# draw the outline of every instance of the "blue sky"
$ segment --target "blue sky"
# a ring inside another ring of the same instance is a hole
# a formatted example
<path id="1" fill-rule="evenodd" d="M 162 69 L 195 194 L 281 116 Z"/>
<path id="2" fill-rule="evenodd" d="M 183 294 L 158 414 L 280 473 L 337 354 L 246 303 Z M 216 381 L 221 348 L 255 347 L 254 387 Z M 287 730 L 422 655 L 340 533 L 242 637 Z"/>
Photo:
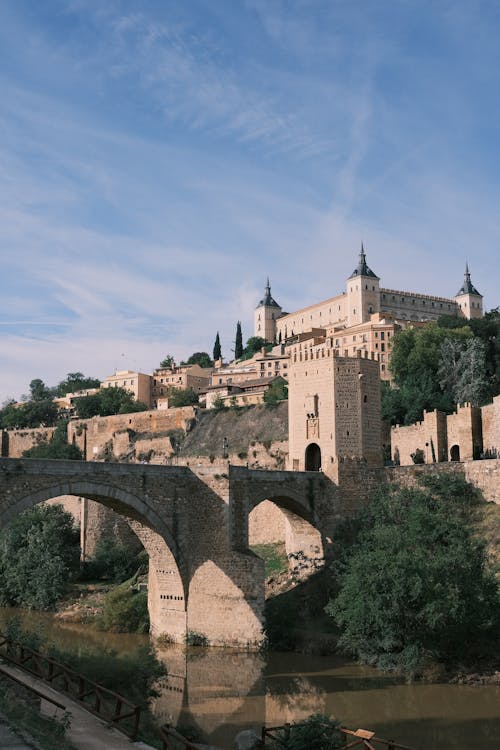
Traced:
<path id="1" fill-rule="evenodd" d="M 368 261 L 386 287 L 453 296 L 461 284 L 466 257 L 487 309 L 500 305 L 498 249 L 500 245 L 500 133 L 500 4 L 496 1 L 382 0 L 2 0 L 0 7 L 0 400 L 26 392 L 31 378 L 40 377 L 51 386 L 75 369 L 101 378 L 120 368 L 150 372 L 168 351 L 180 359 L 197 350 L 212 351 L 216 330 L 220 331 L 224 356 L 230 358 L 237 319 L 242 321 L 244 339 L 252 334 L 252 314 L 269 273 L 273 294 L 287 311 L 342 292 L 363 240 Z"/>

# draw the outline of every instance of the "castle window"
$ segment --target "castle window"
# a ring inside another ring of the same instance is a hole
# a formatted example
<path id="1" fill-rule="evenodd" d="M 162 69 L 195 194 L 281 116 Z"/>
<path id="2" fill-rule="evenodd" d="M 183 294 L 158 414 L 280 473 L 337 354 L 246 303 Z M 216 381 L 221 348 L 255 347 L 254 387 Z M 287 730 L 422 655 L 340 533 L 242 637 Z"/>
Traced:
<path id="1" fill-rule="evenodd" d="M 401 299 L 402 304 L 403 303 L 405 302 L 405 298 L 403 296 Z"/>
<path id="2" fill-rule="evenodd" d="M 395 301 L 396 297 L 395 299 L 395 296 L 392 296 L 392 301 Z"/>
<path id="3" fill-rule="evenodd" d="M 381 366 L 381 370 L 384 371 L 385 371 L 385 364 L 382 364 Z"/>
<path id="4" fill-rule="evenodd" d="M 386 298 L 386 296 L 384 293 L 382 296 L 383 300 L 387 299 Z"/>
<path id="5" fill-rule="evenodd" d="M 378 338 L 378 332 L 375 332 L 375 338 Z"/>
<path id="6" fill-rule="evenodd" d="M 443 306 L 442 302 L 441 304 L 440 302 L 440 308 L 444 307 Z"/>
<path id="7" fill-rule="evenodd" d="M 373 285 L 372 290 L 375 291 L 375 286 L 374 287 Z"/>
<path id="8" fill-rule="evenodd" d="M 385 345 L 383 342 L 381 345 L 381 350 L 384 351 L 385 351 Z"/>
<path id="9" fill-rule="evenodd" d="M 381 333 L 381 338 L 383 341 L 385 337 L 385 333 L 383 330 Z"/>
<path id="10" fill-rule="evenodd" d="M 364 397 L 364 399 L 363 400 L 365 404 L 367 401 L 367 395 L 365 394 Z"/>
<path id="11" fill-rule="evenodd" d="M 435 303 L 433 302 L 431 304 L 433 308 L 435 305 Z"/>
<path id="12" fill-rule="evenodd" d="M 368 286 L 366 283 L 365 288 L 367 290 L 368 290 Z"/>
<path id="13" fill-rule="evenodd" d="M 412 304 L 415 304 L 415 299 L 413 299 L 412 302 Z"/>

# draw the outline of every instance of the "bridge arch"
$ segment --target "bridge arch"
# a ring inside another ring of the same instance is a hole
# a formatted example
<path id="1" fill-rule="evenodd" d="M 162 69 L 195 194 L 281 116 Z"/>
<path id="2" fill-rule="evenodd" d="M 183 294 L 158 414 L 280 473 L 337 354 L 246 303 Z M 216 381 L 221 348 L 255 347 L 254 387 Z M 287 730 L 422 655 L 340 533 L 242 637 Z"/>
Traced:
<path id="1" fill-rule="evenodd" d="M 187 567 L 179 551 L 175 538 L 165 522 L 156 512 L 139 497 L 131 492 L 99 480 L 85 479 L 81 481 L 59 482 L 46 486 L 33 492 L 21 493 L 10 503 L 0 511 L 0 528 L 19 514 L 40 503 L 67 495 L 86 498 L 99 503 L 124 516 L 149 555 L 148 590 L 148 606 L 152 635 L 157 636 L 166 631 L 175 640 L 183 643 L 186 631 L 189 584 L 186 574 Z"/>

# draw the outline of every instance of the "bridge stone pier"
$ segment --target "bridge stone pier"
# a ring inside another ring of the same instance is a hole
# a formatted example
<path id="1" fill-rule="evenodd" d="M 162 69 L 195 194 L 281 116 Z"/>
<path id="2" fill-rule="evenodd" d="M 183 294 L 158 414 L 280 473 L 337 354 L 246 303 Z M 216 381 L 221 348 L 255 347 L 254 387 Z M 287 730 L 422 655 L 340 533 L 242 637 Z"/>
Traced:
<path id="1" fill-rule="evenodd" d="M 212 645 L 257 648 L 263 639 L 264 587 L 263 561 L 248 549 L 248 514 L 263 500 L 270 499 L 284 511 L 287 519 L 287 552 L 300 553 L 315 567 L 322 562 L 324 547 L 341 512 L 336 486 L 320 473 L 302 472 L 256 471 L 230 466 L 228 477 L 216 483 L 193 472 L 189 467 L 28 459 L 0 458 L 0 528 L 24 510 L 40 502 L 64 495 L 72 495 L 96 501 L 126 517 L 150 556 L 148 602 L 153 637 L 166 633 L 181 643 L 188 631 L 199 633 Z"/>

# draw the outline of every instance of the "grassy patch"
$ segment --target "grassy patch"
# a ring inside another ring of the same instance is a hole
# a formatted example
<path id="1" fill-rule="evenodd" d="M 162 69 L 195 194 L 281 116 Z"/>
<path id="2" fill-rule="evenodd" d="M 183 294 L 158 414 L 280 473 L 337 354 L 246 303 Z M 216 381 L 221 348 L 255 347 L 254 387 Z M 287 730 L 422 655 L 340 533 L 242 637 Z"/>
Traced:
<path id="1" fill-rule="evenodd" d="M 280 542 L 266 544 L 252 545 L 251 549 L 255 554 L 263 559 L 265 564 L 265 577 L 268 578 L 271 576 L 276 575 L 288 570 L 288 561 L 284 543 Z"/>

